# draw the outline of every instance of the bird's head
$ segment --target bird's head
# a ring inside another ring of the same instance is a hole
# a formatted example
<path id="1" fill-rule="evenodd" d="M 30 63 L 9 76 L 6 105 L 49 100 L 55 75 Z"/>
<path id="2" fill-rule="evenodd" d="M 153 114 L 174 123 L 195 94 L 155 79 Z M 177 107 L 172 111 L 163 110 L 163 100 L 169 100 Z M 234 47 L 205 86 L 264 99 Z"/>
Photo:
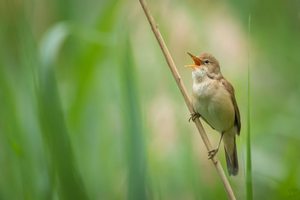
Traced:
<path id="1" fill-rule="evenodd" d="M 203 78 L 206 76 L 213 77 L 217 77 L 221 76 L 221 73 L 219 63 L 215 57 L 208 53 L 201 53 L 200 56 L 197 57 L 190 53 L 187 54 L 190 55 L 194 62 L 194 64 L 187 65 L 184 67 L 189 67 L 193 69 L 193 77 L 202 79 Z"/>

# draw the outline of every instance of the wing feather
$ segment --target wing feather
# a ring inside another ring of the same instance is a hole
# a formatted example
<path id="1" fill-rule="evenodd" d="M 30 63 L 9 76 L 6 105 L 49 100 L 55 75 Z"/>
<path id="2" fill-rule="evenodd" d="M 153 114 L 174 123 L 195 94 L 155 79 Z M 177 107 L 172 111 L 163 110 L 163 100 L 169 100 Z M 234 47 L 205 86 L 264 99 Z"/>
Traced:
<path id="1" fill-rule="evenodd" d="M 240 114 L 238 106 L 236 101 L 234 88 L 233 87 L 223 76 L 221 80 L 221 81 L 224 86 L 229 93 L 231 94 L 231 97 L 235 111 L 235 122 L 234 126 L 235 125 L 237 129 L 237 134 L 240 135 L 241 125 Z"/>

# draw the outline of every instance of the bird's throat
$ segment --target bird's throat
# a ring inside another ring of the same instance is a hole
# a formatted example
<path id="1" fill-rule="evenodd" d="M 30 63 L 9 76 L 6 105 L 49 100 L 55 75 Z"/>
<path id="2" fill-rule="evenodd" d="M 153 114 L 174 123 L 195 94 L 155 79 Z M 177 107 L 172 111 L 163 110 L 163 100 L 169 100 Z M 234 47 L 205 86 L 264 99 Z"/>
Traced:
<path id="1" fill-rule="evenodd" d="M 201 83 L 207 80 L 208 79 L 210 78 L 207 76 L 207 72 L 204 70 L 199 69 L 201 70 L 196 70 L 192 72 L 192 77 L 194 85 L 195 84 Z"/>

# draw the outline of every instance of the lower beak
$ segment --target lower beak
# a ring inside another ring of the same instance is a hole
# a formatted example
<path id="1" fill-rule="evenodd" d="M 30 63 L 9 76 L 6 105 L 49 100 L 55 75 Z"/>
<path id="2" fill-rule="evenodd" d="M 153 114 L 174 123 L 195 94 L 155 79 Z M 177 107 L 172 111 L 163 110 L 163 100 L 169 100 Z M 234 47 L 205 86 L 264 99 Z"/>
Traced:
<path id="1" fill-rule="evenodd" d="M 194 64 L 190 64 L 188 65 L 184 65 L 184 67 L 191 68 L 195 69 L 199 67 L 199 66 Z"/>
<path id="2" fill-rule="evenodd" d="M 200 59 L 192 54 L 188 52 L 186 53 L 193 59 L 194 63 L 195 64 L 185 65 L 185 67 L 190 67 L 194 69 L 197 68 L 199 68 L 202 63 Z"/>

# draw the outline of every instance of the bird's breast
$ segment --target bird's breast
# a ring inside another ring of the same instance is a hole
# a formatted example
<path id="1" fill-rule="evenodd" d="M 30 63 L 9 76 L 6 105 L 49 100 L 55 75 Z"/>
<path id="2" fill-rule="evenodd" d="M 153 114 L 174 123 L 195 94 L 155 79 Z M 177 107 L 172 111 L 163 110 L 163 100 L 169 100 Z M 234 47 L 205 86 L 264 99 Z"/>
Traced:
<path id="1" fill-rule="evenodd" d="M 193 86 L 193 96 L 195 96 L 197 98 L 205 99 L 210 97 L 215 94 L 214 93 L 217 88 L 216 82 L 212 80 L 209 80 L 198 83 L 194 83 Z"/>
<path id="2" fill-rule="evenodd" d="M 204 119 L 215 129 L 221 132 L 227 130 L 233 126 L 234 122 L 234 109 L 230 94 L 217 80 L 209 80 L 199 83 L 193 83 L 193 104 L 195 111 L 199 112 Z"/>

